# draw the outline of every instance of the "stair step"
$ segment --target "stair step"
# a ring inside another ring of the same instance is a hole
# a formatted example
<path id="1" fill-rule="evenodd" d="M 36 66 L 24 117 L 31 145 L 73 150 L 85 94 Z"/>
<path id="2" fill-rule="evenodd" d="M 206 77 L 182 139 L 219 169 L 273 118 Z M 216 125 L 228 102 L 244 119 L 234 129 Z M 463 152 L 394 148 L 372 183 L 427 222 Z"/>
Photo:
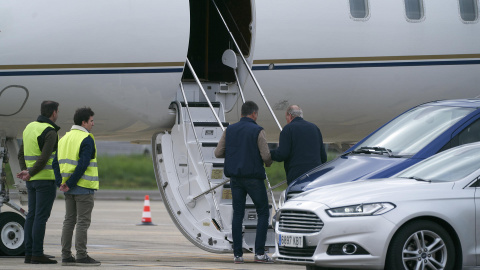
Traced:
<path id="1" fill-rule="evenodd" d="M 208 102 L 188 102 L 188 106 L 191 107 L 209 107 L 209 106 Z M 212 106 L 216 108 L 219 108 L 220 106 L 220 102 L 211 102 Z M 182 107 L 186 107 L 185 102 L 180 102 L 182 106 Z"/>
<path id="2" fill-rule="evenodd" d="M 218 122 L 193 122 L 194 126 L 199 127 L 218 127 L 220 126 Z M 226 127 L 230 124 L 227 122 L 222 122 L 223 127 Z"/>
<path id="3" fill-rule="evenodd" d="M 202 142 L 202 147 L 217 147 L 218 143 L 206 142 Z"/>

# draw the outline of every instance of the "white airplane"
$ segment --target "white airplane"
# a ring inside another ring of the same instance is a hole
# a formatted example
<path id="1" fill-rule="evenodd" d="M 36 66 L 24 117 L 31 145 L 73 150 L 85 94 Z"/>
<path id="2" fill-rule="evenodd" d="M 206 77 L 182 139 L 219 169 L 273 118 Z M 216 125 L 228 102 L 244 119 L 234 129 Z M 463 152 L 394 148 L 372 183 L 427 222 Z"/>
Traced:
<path id="1" fill-rule="evenodd" d="M 400 112 L 419 103 L 437 99 L 472 98 L 479 95 L 480 51 L 479 0 L 258 0 L 125 0 L 81 1 L 69 0 L 11 1 L 7 0 L 0 3 L 0 151 L 10 153 L 10 165 L 14 174 L 20 170 L 16 161 L 17 143 L 26 124 L 36 119 L 42 100 L 54 100 L 60 103 L 58 124 L 62 127 L 60 136 L 70 128 L 75 108 L 89 105 L 95 112 L 95 135 L 97 139 L 130 141 L 138 143 L 151 142 L 157 180 L 165 203 L 176 225 L 192 243 L 210 252 L 231 252 L 231 202 L 228 181 L 223 175 L 222 160 L 214 158 L 212 153 L 224 127 L 217 122 L 236 122 L 240 117 L 239 109 L 243 99 L 256 101 L 260 106 L 259 124 L 266 128 L 269 140 L 276 141 L 287 105 L 298 104 L 303 108 L 306 119 L 319 125 L 326 142 L 338 143 L 358 140 Z M 0 252 L 12 254 L 23 248 L 15 237 L 1 235 Z M 24 209 L 0 195 L 0 206 L 7 203 L 19 212 Z M 250 228 L 247 223 L 245 236 L 247 250 L 252 248 Z M 11 220 L 0 213 L 0 230 Z M 24 183 L 15 182 L 21 193 L 25 193 Z M 15 228 L 23 228 L 20 220 Z"/>

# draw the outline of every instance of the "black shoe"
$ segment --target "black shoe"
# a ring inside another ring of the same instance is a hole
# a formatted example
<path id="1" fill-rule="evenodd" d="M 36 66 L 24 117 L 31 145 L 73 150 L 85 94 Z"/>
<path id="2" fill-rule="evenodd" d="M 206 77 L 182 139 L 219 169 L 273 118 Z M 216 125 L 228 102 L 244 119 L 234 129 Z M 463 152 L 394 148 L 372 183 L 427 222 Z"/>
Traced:
<path id="1" fill-rule="evenodd" d="M 74 257 L 72 256 L 70 256 L 70 257 L 66 259 L 62 259 L 62 266 L 74 266 L 76 265 L 76 261 Z"/>
<path id="2" fill-rule="evenodd" d="M 87 257 L 82 259 L 77 259 L 76 261 L 76 265 L 79 266 L 97 266 L 101 265 L 101 262 L 97 261 L 96 260 L 92 258 L 87 255 Z"/>
<path id="3" fill-rule="evenodd" d="M 56 257 L 52 255 L 51 255 L 44 254 L 45 258 L 46 257 L 51 259 Z"/>
<path id="4" fill-rule="evenodd" d="M 29 264 L 31 263 L 31 257 L 33 256 L 29 255 L 25 255 L 25 258 L 24 263 Z"/>
<path id="5" fill-rule="evenodd" d="M 56 260 L 52 260 L 48 258 L 44 255 L 42 256 L 32 256 L 31 259 L 31 264 L 57 264 L 57 262 Z"/>

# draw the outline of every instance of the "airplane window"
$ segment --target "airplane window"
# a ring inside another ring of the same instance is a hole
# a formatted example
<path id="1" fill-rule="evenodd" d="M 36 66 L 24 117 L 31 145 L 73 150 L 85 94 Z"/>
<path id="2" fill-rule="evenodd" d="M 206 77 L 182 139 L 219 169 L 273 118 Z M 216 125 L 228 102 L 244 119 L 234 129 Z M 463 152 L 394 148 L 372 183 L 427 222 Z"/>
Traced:
<path id="1" fill-rule="evenodd" d="M 478 0 L 459 0 L 460 11 L 461 17 L 463 21 L 476 21 L 478 18 Z"/>
<path id="2" fill-rule="evenodd" d="M 413 20 L 418 20 L 422 19 L 424 15 L 423 6 L 423 0 L 405 0 L 405 5 L 406 15 L 408 19 Z"/>
<path id="3" fill-rule="evenodd" d="M 349 0 L 350 8 L 351 17 L 361 19 L 369 17 L 368 16 L 368 0 Z"/>

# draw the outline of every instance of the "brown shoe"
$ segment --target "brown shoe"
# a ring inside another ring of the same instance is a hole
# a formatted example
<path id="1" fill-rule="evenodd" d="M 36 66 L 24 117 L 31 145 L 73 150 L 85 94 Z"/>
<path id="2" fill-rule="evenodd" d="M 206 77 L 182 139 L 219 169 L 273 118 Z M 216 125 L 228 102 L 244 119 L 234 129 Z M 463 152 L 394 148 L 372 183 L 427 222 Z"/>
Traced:
<path id="1" fill-rule="evenodd" d="M 32 256 L 31 259 L 31 264 L 57 264 L 57 262 L 56 260 L 52 260 L 48 258 L 44 255 L 40 256 Z"/>
<path id="2" fill-rule="evenodd" d="M 29 264 L 31 263 L 31 257 L 33 256 L 29 255 L 25 255 L 25 258 L 24 263 Z"/>

